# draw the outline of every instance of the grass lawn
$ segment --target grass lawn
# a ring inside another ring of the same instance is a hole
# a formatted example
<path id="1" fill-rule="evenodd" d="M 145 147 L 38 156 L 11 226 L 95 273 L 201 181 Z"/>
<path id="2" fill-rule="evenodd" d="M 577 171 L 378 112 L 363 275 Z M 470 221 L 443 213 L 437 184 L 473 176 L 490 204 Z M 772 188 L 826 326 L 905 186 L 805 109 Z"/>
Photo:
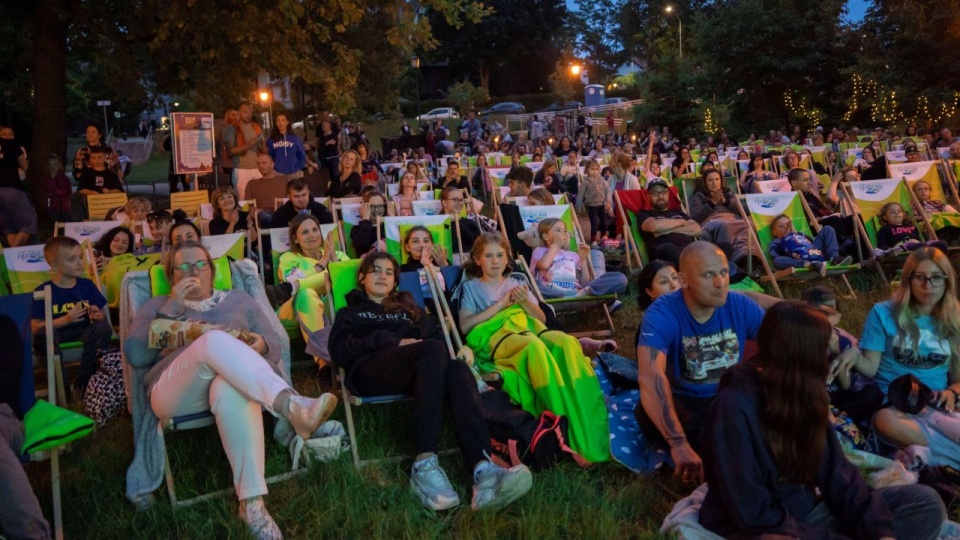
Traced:
<path id="1" fill-rule="evenodd" d="M 457 455 L 441 459 L 461 497 L 462 507 L 438 514 L 424 510 L 408 491 L 407 474 L 410 463 L 369 467 L 357 473 L 347 453 L 337 463 L 316 466 L 304 476 L 272 486 L 266 504 L 288 538 L 657 538 L 660 523 L 675 501 L 690 491 L 665 472 L 640 477 L 614 463 L 598 464 L 584 471 L 572 463 L 535 473 L 532 493 L 497 515 L 469 511 L 470 485 Z M 77 443 L 61 460 L 66 537 L 71 538 L 244 538 L 246 533 L 236 514 L 236 499 L 230 495 L 172 513 L 163 485 L 155 492 L 156 500 L 151 510 L 139 512 L 124 499 L 124 477 L 133 453 L 130 417 L 123 417 Z M 179 497 L 231 486 L 229 466 L 213 427 L 168 436 Z M 361 455 L 375 457 L 398 455 L 410 451 L 409 402 L 360 408 L 357 414 Z M 888 296 L 873 272 L 863 272 L 851 278 L 860 298 L 841 301 L 844 328 L 858 335 L 871 304 Z M 614 315 L 622 355 L 635 357 L 632 344 L 641 313 L 630 290 L 624 298 L 626 306 Z M 42 463 L 28 465 L 28 472 L 46 513 L 50 514 L 49 467 Z M 292 373 L 299 392 L 313 396 L 321 393 L 313 366 L 299 365 Z M 267 475 L 283 473 L 290 462 L 286 450 L 267 437 Z M 586 327 L 596 311 L 564 320 L 573 328 Z M 784 286 L 787 297 L 797 297 L 804 284 Z M 444 447 L 455 447 L 451 429 L 446 429 Z M 333 418 L 344 421 L 342 406 Z"/>

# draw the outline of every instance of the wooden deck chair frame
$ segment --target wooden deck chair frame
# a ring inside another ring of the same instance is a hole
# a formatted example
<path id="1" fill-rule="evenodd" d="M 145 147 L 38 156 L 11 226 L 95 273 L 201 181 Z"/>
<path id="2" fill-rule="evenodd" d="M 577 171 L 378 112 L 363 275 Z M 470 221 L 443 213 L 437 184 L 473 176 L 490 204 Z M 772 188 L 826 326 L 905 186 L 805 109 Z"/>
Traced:
<path id="1" fill-rule="evenodd" d="M 582 332 L 567 332 L 576 337 L 612 337 L 615 333 L 615 327 L 607 303 L 618 299 L 616 294 L 597 296 L 584 296 L 561 298 L 545 299 L 540 292 L 529 265 L 519 254 L 514 254 L 516 257 L 515 262 L 521 271 L 527 274 L 532 289 L 538 300 L 552 307 L 558 316 L 568 313 L 599 306 L 603 311 L 606 328 L 598 330 Z M 568 231 L 575 235 L 578 244 L 584 244 L 583 234 L 573 205 L 568 203 L 570 209 L 574 231 Z M 499 209 L 499 205 L 495 204 L 495 211 L 500 227 L 500 235 L 510 244 L 503 217 Z M 595 272 L 590 261 L 582 261 L 587 271 L 588 277 L 592 280 Z"/>
<path id="2" fill-rule="evenodd" d="M 871 247 L 869 256 L 885 284 L 890 283 L 883 269 L 883 265 L 892 266 L 900 266 L 909 254 L 908 252 L 901 252 L 894 255 L 877 258 L 873 252 L 876 247 L 866 230 L 865 223 L 866 219 L 858 201 L 853 196 L 849 183 L 843 182 L 840 186 L 858 218 L 854 220 L 864 241 Z M 929 222 L 925 213 L 921 213 L 920 220 L 926 230 L 921 232 L 928 240 L 937 240 L 936 234 Z M 913 192 L 901 178 L 898 189 L 903 189 L 908 193 L 913 207 L 919 208 L 920 204 Z M 913 208 L 904 208 L 904 211 L 913 214 Z"/>
<path id="3" fill-rule="evenodd" d="M 359 470 L 367 466 L 400 462 L 411 457 L 410 455 L 390 456 L 382 458 L 366 459 L 361 459 L 353 408 L 365 405 L 377 405 L 412 400 L 413 396 L 409 394 L 394 394 L 378 396 L 361 396 L 353 394 L 346 386 L 346 374 L 343 368 L 338 367 L 336 372 L 346 416 L 348 433 L 351 443 L 351 453 L 355 468 Z M 451 358 L 457 358 L 453 348 L 448 323 L 453 320 L 444 321 L 449 310 L 444 312 L 437 300 L 437 285 L 429 272 L 427 274 L 435 307 L 438 314 L 442 314 L 440 321 Z M 325 310 L 329 315 L 332 325 L 336 315 L 336 294 L 332 274 L 337 272 L 328 272 L 326 279 L 328 293 L 325 298 Z M 343 269 L 347 272 L 359 271 L 360 260 L 355 259 L 346 261 L 330 263 L 333 270 Z M 450 449 L 436 452 L 442 455 L 452 453 L 457 450 Z"/>
<path id="4" fill-rule="evenodd" d="M 42 290 L 31 292 L 29 297 L 25 294 L 12 296 L 0 299 L 0 303 L 23 303 L 23 307 L 26 311 L 25 316 L 29 318 L 33 301 L 41 301 L 44 305 L 44 333 L 47 364 L 46 400 L 53 405 L 61 404 L 65 406 L 66 398 L 62 392 L 62 388 L 58 388 L 55 378 L 55 367 L 58 363 L 54 353 L 54 343 L 52 305 L 52 292 L 49 285 Z M 33 453 L 28 456 L 21 456 L 21 462 L 36 462 L 46 460 L 50 460 L 51 474 L 53 517 L 53 530 L 54 538 L 60 540 L 64 538 L 61 496 L 60 454 L 69 447 L 65 446 Z M 29 342 L 23 344 L 27 351 L 31 351 L 33 347 L 32 333 Z M 15 314 L 6 309 L 0 309 L 0 313 L 14 318 Z M 16 494 L 5 494 L 5 496 L 16 496 Z"/>
<path id="5" fill-rule="evenodd" d="M 87 219 L 93 221 L 104 221 L 108 212 L 115 208 L 126 205 L 128 198 L 127 193 L 122 192 L 118 193 L 110 193 L 86 195 Z"/>
<path id="6" fill-rule="evenodd" d="M 175 512 L 181 508 L 234 493 L 235 489 L 231 487 L 211 492 L 186 499 L 177 498 L 175 483 L 175 475 L 169 459 L 169 445 L 164 440 L 165 481 L 170 503 Z M 171 418 L 163 422 L 161 433 L 165 440 L 168 431 L 183 431 L 215 425 L 215 418 L 210 410 Z M 149 272 L 135 272 L 127 275 L 124 281 L 122 293 L 125 297 L 130 294 L 132 289 L 142 287 L 150 288 Z M 308 472 L 308 467 L 264 478 L 268 485 L 293 478 Z M 237 283 L 251 283 L 240 277 L 242 273 L 237 265 L 252 265 L 252 262 L 238 261 L 231 263 L 234 288 L 244 290 L 237 287 Z M 270 306 L 262 289 L 263 283 L 259 282 L 260 289 L 246 290 L 261 306 Z M 135 309 L 140 306 L 134 306 L 129 302 L 122 299 L 120 303 L 121 319 L 132 319 L 133 315 L 125 312 L 127 307 Z M 285 346 L 285 355 L 289 356 L 289 346 Z M 133 280 L 143 280 L 138 283 Z"/>
<path id="7" fill-rule="evenodd" d="M 178 209 L 184 210 L 188 217 L 200 217 L 200 204 L 210 204 L 209 194 L 204 188 L 203 190 L 180 192 L 175 192 L 170 194 L 170 210 L 171 214 Z"/>
<path id="8" fill-rule="evenodd" d="M 760 239 L 760 232 L 757 225 L 752 216 L 757 213 L 746 214 L 744 210 L 742 216 L 750 226 L 751 234 L 760 246 L 765 261 L 769 267 L 769 273 L 760 281 L 769 281 L 777 293 L 781 295 L 779 283 L 791 281 L 805 281 L 816 278 L 819 274 L 809 270 L 802 270 L 794 268 L 779 270 L 774 269 L 769 251 Z M 822 228 L 813 215 L 805 200 L 798 192 L 792 191 L 793 195 L 799 202 L 803 211 L 803 223 L 807 228 L 795 227 L 799 232 L 812 236 L 818 233 Z M 853 265 L 840 269 L 829 269 L 827 275 L 831 277 L 838 276 L 843 282 L 847 292 L 843 297 L 855 300 L 857 296 L 845 274 L 853 269 L 859 269 L 859 265 Z M 749 207 L 750 199 L 764 196 L 760 194 L 752 194 L 743 197 Z"/>

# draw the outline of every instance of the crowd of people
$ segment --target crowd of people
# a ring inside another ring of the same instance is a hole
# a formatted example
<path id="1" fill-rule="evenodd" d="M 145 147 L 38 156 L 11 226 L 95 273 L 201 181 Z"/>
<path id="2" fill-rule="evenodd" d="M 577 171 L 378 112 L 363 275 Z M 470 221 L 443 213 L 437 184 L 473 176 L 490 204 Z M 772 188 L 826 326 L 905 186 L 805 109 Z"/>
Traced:
<path id="1" fill-rule="evenodd" d="M 758 182 L 782 179 L 803 196 L 822 228 L 813 239 L 797 232 L 786 215 L 773 218 L 770 255 L 774 268 L 810 268 L 822 274 L 861 255 L 839 184 L 886 173 L 885 154 L 902 144 L 905 161 L 947 147 L 950 159 L 960 159 L 960 144 L 945 127 L 937 132 L 874 130 L 864 142 L 858 129 L 773 132 L 736 141 L 726 133 L 681 142 L 665 128 L 627 136 L 585 120 L 570 138 L 534 116 L 519 138 L 469 113 L 455 138 L 441 120 L 422 129 L 425 146 L 382 154 L 370 148 L 361 128 L 322 114 L 313 146 L 292 132 L 286 114 L 277 115 L 268 134 L 254 120 L 249 102 L 218 118 L 216 153 L 231 182 L 212 192 L 213 219 L 204 225 L 135 197 L 110 216 L 123 224 L 106 232 L 95 246 L 96 268 L 104 274 L 129 271 L 145 257 L 162 268 L 171 290 L 140 307 L 122 344 L 146 400 L 133 407 L 135 455 L 127 476 L 127 498 L 142 506 L 160 483 L 150 461 L 163 443 L 155 428 L 158 420 L 209 410 L 215 416 L 239 501 L 239 515 L 256 538 L 283 538 L 265 506 L 263 410 L 306 440 L 335 411 L 336 395 L 299 396 L 280 357 L 282 337 L 262 316 L 262 307 L 247 293 L 214 288 L 216 262 L 200 238 L 246 231 L 248 244 L 264 241 L 256 228 L 286 228 L 290 247 L 274 265 L 265 259 L 267 296 L 278 319 L 299 328 L 306 344 L 326 343 L 316 360 L 346 371 L 345 384 L 358 395 L 409 394 L 414 397 L 411 490 L 427 509 L 444 510 L 460 505 L 460 497 L 436 456 L 446 407 L 472 484 L 471 509 L 498 511 L 530 491 L 534 477 L 526 465 L 496 463 L 480 408 L 483 390 L 470 366 L 451 358 L 435 314 L 398 288 L 402 272 L 416 272 L 428 283 L 447 265 L 460 264 L 464 278 L 449 289 L 457 327 L 474 353 L 477 373 L 498 373 L 511 402 L 534 416 L 547 412 L 566 417 L 570 449 L 589 464 L 612 460 L 605 395 L 591 359 L 616 345 L 573 336 L 558 327 L 549 299 L 624 294 L 629 286 L 626 274 L 607 270 L 604 252 L 621 248 L 614 192 L 641 189 L 649 205 L 637 212 L 638 231 L 650 258 L 635 281 L 642 318 L 635 335 L 640 402 L 633 412 L 645 445 L 665 451 L 679 480 L 706 485 L 698 525 L 722 536 L 936 538 L 947 515 L 939 495 L 924 485 L 871 489 L 847 458 L 838 418 L 853 418 L 853 428 L 877 435 L 856 440 L 860 451 L 909 457 L 909 466 L 959 466 L 960 307 L 948 243 L 924 241 L 899 204 L 881 210 L 877 248 L 907 252 L 899 289 L 871 309 L 859 339 L 838 327 L 840 314 L 832 288 L 815 286 L 794 302 L 730 290 L 730 284 L 761 267 L 753 230 L 740 213 L 738 194 L 755 192 Z M 56 340 L 83 339 L 85 347 L 74 387 L 81 397 L 111 334 L 108 315 L 118 291 L 100 290 L 86 276 L 81 245 L 70 237 L 56 236 L 43 246 L 50 269 Z M 95 126 L 89 126 L 69 180 L 58 157 L 49 158 L 48 211 L 69 213 L 74 182 L 79 195 L 123 190 L 123 172 Z M 20 144 L 0 137 L 0 214 L 9 247 L 38 242 L 36 220 L 18 209 L 31 208 L 19 173 L 29 166 Z M 411 227 L 401 240 L 399 258 L 387 253 L 383 217 L 415 215 L 414 202 L 435 197 L 456 231 L 448 250 L 426 225 Z M 555 206 L 560 197 L 587 217 L 589 236 L 553 217 L 513 229 L 519 244 L 507 233 L 509 198 L 534 206 Z M 149 330 L 155 319 L 198 319 L 243 332 L 210 331 L 183 347 L 150 348 Z M 361 259 L 355 288 L 337 313 L 325 313 L 331 264 L 351 257 Z M 0 510 L 2 529 L 40 538 L 50 533 L 30 498 L 14 515 Z M 320 231 L 342 218 L 336 205 L 314 199 L 355 200 L 361 210 L 348 235 Z M 933 212 L 955 212 L 948 202 L 932 199 L 929 181 L 914 184 L 917 203 Z M 675 205 L 675 182 L 696 179 L 683 208 Z M 851 163 L 840 144 L 867 143 Z M 514 265 L 514 254 L 525 251 L 529 274 Z M 43 330 L 43 306 L 34 310 L 34 332 Z M 496 220 L 484 214 L 484 203 L 496 208 Z M 501 193 L 495 169 L 506 169 Z M 816 185 L 825 173 L 831 185 Z"/>

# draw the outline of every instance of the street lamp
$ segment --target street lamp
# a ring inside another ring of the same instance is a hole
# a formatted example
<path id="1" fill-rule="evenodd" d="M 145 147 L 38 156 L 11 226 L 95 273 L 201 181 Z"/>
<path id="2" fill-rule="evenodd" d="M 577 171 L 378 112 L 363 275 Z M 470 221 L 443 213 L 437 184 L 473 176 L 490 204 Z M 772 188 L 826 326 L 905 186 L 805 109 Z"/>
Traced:
<path id="1" fill-rule="evenodd" d="M 262 104 L 265 105 L 269 102 L 269 110 L 268 127 L 272 127 L 273 116 L 272 111 L 272 101 L 270 92 L 266 90 L 259 91 L 259 98 Z"/>
<path id="2" fill-rule="evenodd" d="M 682 21 L 677 13 L 676 15 L 678 22 L 679 33 L 678 34 L 679 40 L 678 38 L 679 44 L 679 56 L 682 61 L 683 56 L 682 49 Z M 674 10 L 672 6 L 666 6 L 665 11 L 667 14 L 674 13 Z"/>
<path id="3" fill-rule="evenodd" d="M 570 70 L 572 75 L 576 76 L 580 75 L 581 71 L 581 66 L 578 64 L 575 64 L 571 65 Z"/>
<path id="4" fill-rule="evenodd" d="M 420 58 L 416 55 L 412 55 L 410 59 L 410 64 L 412 68 L 416 71 L 417 95 L 417 116 L 418 130 L 419 128 L 421 112 L 420 91 Z"/>

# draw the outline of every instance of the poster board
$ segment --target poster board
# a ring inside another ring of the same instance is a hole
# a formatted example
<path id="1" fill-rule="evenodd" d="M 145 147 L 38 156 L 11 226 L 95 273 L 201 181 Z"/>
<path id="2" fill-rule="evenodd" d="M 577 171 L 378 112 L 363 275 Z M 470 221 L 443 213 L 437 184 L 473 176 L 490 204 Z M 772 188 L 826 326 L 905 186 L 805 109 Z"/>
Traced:
<path id="1" fill-rule="evenodd" d="M 205 174 L 213 172 L 214 147 L 213 113 L 172 113 L 171 117 L 173 144 L 172 143 L 174 170 L 174 174 Z"/>

